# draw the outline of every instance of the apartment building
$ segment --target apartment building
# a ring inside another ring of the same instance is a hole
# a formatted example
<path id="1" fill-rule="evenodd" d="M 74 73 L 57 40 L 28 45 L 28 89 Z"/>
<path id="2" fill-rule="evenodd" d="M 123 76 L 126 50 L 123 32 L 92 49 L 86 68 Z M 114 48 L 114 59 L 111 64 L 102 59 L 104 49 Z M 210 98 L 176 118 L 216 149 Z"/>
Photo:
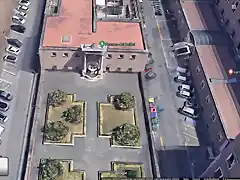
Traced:
<path id="1" fill-rule="evenodd" d="M 239 180 L 240 174 L 240 162 L 239 164 L 240 156 L 240 133 L 235 139 L 234 141 L 230 141 L 229 145 L 224 149 L 222 153 L 217 156 L 216 158 L 206 170 L 201 177 L 207 178 L 212 177 L 216 178 L 225 177 L 238 178 Z"/>
<path id="2" fill-rule="evenodd" d="M 137 1 L 133 0 L 98 0 L 94 1 L 84 0 L 47 0 L 45 11 L 44 25 L 39 52 L 42 69 L 48 70 L 69 71 L 79 72 L 83 77 L 94 80 L 102 78 L 103 73 L 107 71 L 126 72 L 138 72 L 143 71 L 148 59 L 148 53 L 142 36 L 142 32 L 137 5 Z"/>
<path id="3" fill-rule="evenodd" d="M 222 27 L 217 21 L 213 10 L 214 6 L 210 1 L 180 1 L 181 6 L 189 29 L 186 39 L 196 46 L 189 60 L 189 67 L 192 72 L 193 82 L 198 94 L 200 98 L 200 103 L 203 108 L 202 117 L 208 131 L 209 141 L 213 148 L 213 153 L 215 157 L 222 152 L 228 145 L 230 140 L 235 139 L 240 132 L 240 118 L 239 114 L 240 110 L 239 105 L 240 100 L 237 93 L 240 89 L 240 85 L 227 84 L 223 83 L 223 80 L 229 78 L 228 69 L 236 69 L 236 62 L 233 50 L 231 48 L 231 40 L 228 33 L 222 31 Z"/>

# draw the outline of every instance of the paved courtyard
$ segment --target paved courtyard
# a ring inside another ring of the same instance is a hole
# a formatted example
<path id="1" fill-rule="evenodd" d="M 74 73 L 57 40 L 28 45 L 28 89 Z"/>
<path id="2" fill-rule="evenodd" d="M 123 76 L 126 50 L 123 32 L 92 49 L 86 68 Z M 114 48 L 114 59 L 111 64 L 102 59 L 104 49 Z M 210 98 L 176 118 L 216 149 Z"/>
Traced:
<path id="1" fill-rule="evenodd" d="M 145 122 L 142 109 L 142 103 L 138 82 L 138 76 L 135 74 L 105 74 L 104 79 L 94 82 L 89 82 L 80 78 L 78 74 L 62 72 L 45 72 L 43 81 L 40 88 L 41 94 L 40 117 L 37 121 L 37 132 L 32 132 L 35 137 L 35 143 L 33 150 L 31 165 L 31 173 L 28 174 L 28 179 L 34 180 L 37 179 L 38 168 L 40 159 L 49 157 L 59 159 L 68 159 L 73 160 L 74 168 L 86 171 L 86 180 L 93 180 L 97 179 L 98 171 L 107 171 L 111 169 L 110 165 L 111 161 L 134 162 L 139 162 L 144 164 L 145 176 L 147 177 L 151 177 L 151 166 L 148 141 L 146 133 Z M 59 89 L 68 93 L 75 93 L 78 100 L 83 100 L 87 102 L 86 131 L 86 138 L 75 138 L 75 146 L 67 146 L 45 145 L 42 144 L 42 136 L 41 129 L 44 124 L 48 92 Z M 135 97 L 137 102 L 136 104 L 138 119 L 141 135 L 141 141 L 142 149 L 134 149 L 114 148 L 110 147 L 109 140 L 101 137 L 97 137 L 97 102 L 107 102 L 107 95 L 112 94 L 112 95 L 121 93 L 122 92 L 131 92 Z"/>

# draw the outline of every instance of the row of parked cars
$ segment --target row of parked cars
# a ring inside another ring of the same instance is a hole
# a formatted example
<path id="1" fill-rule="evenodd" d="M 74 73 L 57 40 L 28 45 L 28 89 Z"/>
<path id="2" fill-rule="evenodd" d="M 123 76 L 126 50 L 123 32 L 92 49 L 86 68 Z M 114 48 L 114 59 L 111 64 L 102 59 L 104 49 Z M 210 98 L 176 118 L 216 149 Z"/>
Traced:
<path id="1" fill-rule="evenodd" d="M 13 23 L 10 28 L 13 31 L 21 34 L 24 33 L 26 28 L 24 27 L 25 21 L 26 23 L 27 11 L 29 10 L 29 6 L 30 4 L 29 0 L 20 0 L 18 7 L 14 10 L 15 13 L 12 18 L 12 23 Z M 22 45 L 22 42 L 16 39 L 7 39 L 8 47 L 7 45 L 6 52 L 9 54 L 7 54 L 3 57 L 3 61 L 4 60 L 11 63 L 16 63 L 18 59 L 17 57 L 21 50 L 20 49 Z"/>
<path id="2" fill-rule="evenodd" d="M 12 24 L 10 28 L 11 30 L 20 34 L 24 33 L 26 29 L 24 26 L 25 22 L 26 22 L 27 12 L 29 10 L 29 6 L 30 4 L 29 0 L 20 0 L 19 3 L 18 7 L 16 8 L 14 12 L 15 12 L 12 18 Z M 6 113 L 9 109 L 10 105 L 9 104 L 10 101 L 12 101 L 13 97 L 10 92 L 8 92 L 4 90 L 0 90 L 0 133 L 1 135 L 4 130 L 5 129 L 3 125 L 3 124 L 7 122 L 9 118 L 7 114 Z M 5 49 L 7 53 L 4 55 L 3 60 L 7 62 L 15 64 L 17 62 L 18 58 L 18 54 L 19 54 L 21 50 L 20 49 L 22 45 L 22 43 L 20 40 L 11 38 L 7 38 L 7 48 Z M 0 141 L 1 143 L 1 138 Z"/>
<path id="3" fill-rule="evenodd" d="M 196 102 L 195 90 L 193 86 L 192 85 L 191 74 L 189 70 L 185 68 L 179 67 L 177 67 L 177 76 L 173 78 L 176 83 L 179 83 L 179 85 L 177 89 L 176 96 L 181 98 L 185 99 L 184 103 L 182 107 L 178 109 L 178 113 L 179 113 L 189 118 L 195 119 L 199 118 L 200 114 L 200 110 L 201 110 L 200 106 Z"/>

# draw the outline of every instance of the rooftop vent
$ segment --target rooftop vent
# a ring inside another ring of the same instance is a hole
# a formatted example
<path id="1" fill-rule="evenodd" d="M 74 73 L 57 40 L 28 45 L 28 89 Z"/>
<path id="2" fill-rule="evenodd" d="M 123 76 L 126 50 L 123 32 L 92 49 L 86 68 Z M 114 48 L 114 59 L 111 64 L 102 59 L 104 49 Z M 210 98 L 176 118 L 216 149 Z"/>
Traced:
<path id="1" fill-rule="evenodd" d="M 62 38 L 62 43 L 70 43 L 71 41 L 71 36 L 67 35 L 63 35 Z"/>

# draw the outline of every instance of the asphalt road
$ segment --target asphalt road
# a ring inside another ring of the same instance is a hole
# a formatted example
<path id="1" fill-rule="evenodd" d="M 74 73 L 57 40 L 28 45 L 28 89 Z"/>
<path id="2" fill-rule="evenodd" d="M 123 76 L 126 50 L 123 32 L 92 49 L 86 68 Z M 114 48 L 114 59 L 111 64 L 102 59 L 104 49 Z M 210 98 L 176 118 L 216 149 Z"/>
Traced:
<path id="1" fill-rule="evenodd" d="M 23 156 L 25 150 L 23 146 L 27 131 L 27 125 L 30 102 L 33 79 L 34 76 L 32 72 L 33 70 L 34 58 L 38 49 L 38 40 L 39 38 L 38 33 L 40 22 L 40 13 L 43 6 L 43 1 L 31 1 L 30 10 L 26 13 L 28 14 L 25 25 L 26 29 L 25 33 L 22 35 L 11 31 L 8 37 L 18 39 L 23 42 L 19 56 L 18 62 L 15 66 L 9 63 L 4 63 L 2 72 L 1 77 L 0 87 L 12 93 L 14 97 L 13 101 L 10 104 L 10 109 L 7 113 L 9 116 L 9 121 L 5 125 L 5 131 L 1 136 L 2 140 L 2 144 L 0 146 L 0 154 L 9 158 L 9 177 L 0 177 L 0 180 L 15 180 L 20 178 L 21 170 L 21 164 Z"/>
<path id="2" fill-rule="evenodd" d="M 176 20 L 167 19 L 163 16 L 155 17 L 153 11 L 154 7 L 150 1 L 143 1 L 145 21 L 146 23 L 145 33 L 148 44 L 150 48 L 149 49 L 155 62 L 152 67 L 153 71 L 157 73 L 157 77 L 153 80 L 144 82 L 145 90 L 149 97 L 157 97 L 155 103 L 165 110 L 159 114 L 160 123 L 159 121 L 159 128 L 155 135 L 155 143 L 156 151 L 158 151 L 159 157 L 159 164 L 161 171 L 161 177 L 195 177 L 199 175 L 198 169 L 195 162 L 200 161 L 202 166 L 202 162 L 206 157 L 206 151 L 205 147 L 201 148 L 199 146 L 199 141 L 194 127 L 188 124 L 183 121 L 184 117 L 177 113 L 177 109 L 183 106 L 184 100 L 175 96 L 175 95 L 178 84 L 173 81 L 173 79 L 176 75 L 176 67 L 178 66 L 178 62 L 171 50 L 173 49 L 170 46 L 174 43 L 181 41 L 180 33 L 178 29 Z M 198 154 L 194 156 L 195 150 L 196 149 L 198 150 Z M 162 7 L 160 2 L 158 6 Z"/>
<path id="3" fill-rule="evenodd" d="M 30 172 L 27 176 L 26 179 L 36 180 L 38 175 L 38 167 L 41 158 L 50 158 L 73 160 L 74 169 L 84 170 L 86 174 L 86 180 L 92 180 L 97 179 L 98 171 L 108 171 L 112 169 L 110 165 L 112 161 L 133 162 L 144 163 L 145 177 L 151 177 L 152 175 L 149 148 L 145 123 L 142 107 L 142 103 L 137 103 L 137 114 L 141 137 L 142 149 L 111 148 L 109 143 L 109 139 L 98 137 L 97 130 L 97 120 L 98 115 L 96 106 L 97 102 L 107 102 L 107 95 L 114 94 L 118 94 L 122 92 L 129 92 L 135 96 L 137 102 L 142 102 L 140 91 L 138 85 L 138 78 L 137 74 L 113 74 L 115 73 L 105 74 L 103 79 L 95 82 L 89 82 L 80 78 L 80 75 L 76 73 L 58 72 L 45 72 L 42 79 L 40 88 L 41 92 L 39 95 L 41 99 L 39 106 L 39 116 L 36 120 L 36 130 L 34 130 L 32 134 L 35 143 L 32 149 L 30 164 Z M 70 146 L 42 145 L 42 134 L 41 129 L 44 125 L 47 100 L 47 93 L 60 89 L 66 92 L 76 94 L 77 100 L 85 100 L 87 103 L 86 130 L 86 137 L 74 139 L 74 146 Z M 129 79 L 126 83 L 125 79 Z"/>

